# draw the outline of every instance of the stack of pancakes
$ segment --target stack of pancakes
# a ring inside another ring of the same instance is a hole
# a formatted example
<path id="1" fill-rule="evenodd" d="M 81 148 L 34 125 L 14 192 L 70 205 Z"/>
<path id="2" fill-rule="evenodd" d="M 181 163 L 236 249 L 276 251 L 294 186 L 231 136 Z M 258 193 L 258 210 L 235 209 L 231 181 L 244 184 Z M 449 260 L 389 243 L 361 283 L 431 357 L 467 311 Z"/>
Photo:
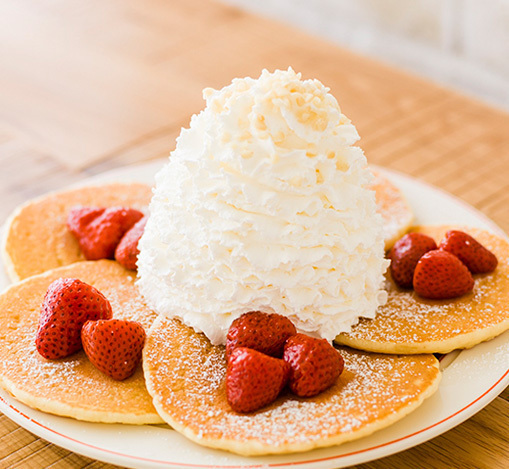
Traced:
<path id="1" fill-rule="evenodd" d="M 337 444 L 367 435 L 396 421 L 412 411 L 437 389 L 440 378 L 438 362 L 433 353 L 444 353 L 457 348 L 467 348 L 509 329 L 509 313 L 505 306 L 509 299 L 509 246 L 506 241 L 481 230 L 466 230 L 497 255 L 500 263 L 495 273 L 478 277 L 473 293 L 454 300 L 434 301 L 421 299 L 411 291 L 399 289 L 388 277 L 389 300 L 373 320 L 363 320 L 348 334 L 340 334 L 335 341 L 345 361 L 345 370 L 333 387 L 315 397 L 303 399 L 283 393 L 276 402 L 253 413 L 241 414 L 232 411 L 226 400 L 224 379 L 226 368 L 223 346 L 213 346 L 206 338 L 176 320 L 158 316 L 146 306 L 135 284 L 136 274 L 126 270 L 114 261 L 84 261 L 75 240 L 67 231 L 65 224 L 68 211 L 75 206 L 128 206 L 146 210 L 151 194 L 150 187 L 139 184 L 108 184 L 56 193 L 28 203 L 16 211 L 7 224 L 4 242 L 4 263 L 14 284 L 0 295 L 0 385 L 21 402 L 43 411 L 88 421 L 139 424 L 167 422 L 175 429 L 200 444 L 248 455 L 295 452 Z M 49 284 L 58 277 L 75 277 L 98 288 L 111 301 L 114 317 L 140 321 L 148 333 L 143 355 L 143 363 L 132 377 L 119 383 L 95 369 L 81 352 L 60 360 L 46 360 L 35 350 L 35 337 L 42 300 Z M 399 191 L 378 174 L 374 186 L 380 211 L 385 221 L 387 250 L 410 228 L 413 213 Z M 446 227 L 422 227 L 418 229 L 439 240 Z"/>

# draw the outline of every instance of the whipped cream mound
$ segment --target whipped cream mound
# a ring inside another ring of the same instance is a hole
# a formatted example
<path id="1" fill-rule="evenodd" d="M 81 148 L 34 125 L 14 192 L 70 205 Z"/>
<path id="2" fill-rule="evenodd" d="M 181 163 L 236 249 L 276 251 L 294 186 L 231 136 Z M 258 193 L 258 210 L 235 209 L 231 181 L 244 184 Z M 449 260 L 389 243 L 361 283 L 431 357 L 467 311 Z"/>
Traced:
<path id="1" fill-rule="evenodd" d="M 342 114 L 336 100 L 318 80 L 301 80 L 301 75 L 290 70 L 271 73 L 265 70 L 258 79 L 236 79 L 222 90 L 205 89 L 206 109 L 191 118 L 190 129 L 183 129 L 168 163 L 157 174 L 149 219 L 139 245 L 138 284 L 148 304 L 158 312 L 181 319 L 184 323 L 206 334 L 213 344 L 224 343 L 229 326 L 236 317 L 253 310 L 275 312 L 288 316 L 299 330 L 332 340 L 338 333 L 347 331 L 362 317 L 374 317 L 377 307 L 385 302 L 386 294 L 382 289 L 386 266 L 381 216 L 376 212 L 375 194 L 368 187 L 372 177 L 362 150 L 352 145 L 360 138 L 349 119 Z"/>

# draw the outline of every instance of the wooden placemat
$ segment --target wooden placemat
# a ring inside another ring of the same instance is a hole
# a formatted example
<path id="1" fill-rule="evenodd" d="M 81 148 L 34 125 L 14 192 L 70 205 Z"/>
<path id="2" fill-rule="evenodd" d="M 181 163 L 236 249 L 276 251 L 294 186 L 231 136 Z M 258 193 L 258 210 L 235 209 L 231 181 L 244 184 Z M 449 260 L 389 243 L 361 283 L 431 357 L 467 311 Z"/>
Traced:
<path id="1" fill-rule="evenodd" d="M 262 68 L 295 68 L 307 78 L 316 77 L 330 87 L 344 111 L 355 123 L 362 138 L 360 143 L 370 162 L 405 173 L 446 190 L 482 211 L 509 233 L 509 115 L 478 102 L 369 59 L 354 54 L 286 26 L 208 0 L 173 1 L 93 0 L 85 3 L 59 0 L 44 5 L 32 0 L 0 3 L 0 43 L 9 45 L 0 62 L 0 198 L 0 222 L 18 203 L 109 169 L 159 158 L 170 153 L 180 129 L 203 105 L 200 92 L 205 86 L 221 87 L 237 76 L 258 76 Z M 361 469 L 470 467 L 481 468 L 505 468 L 509 459 L 509 394 L 508 390 L 468 421 L 445 434 L 415 448 L 381 460 L 357 466 Z M 77 455 L 41 440 L 0 414 L 0 468 L 109 468 L 113 466 Z"/>

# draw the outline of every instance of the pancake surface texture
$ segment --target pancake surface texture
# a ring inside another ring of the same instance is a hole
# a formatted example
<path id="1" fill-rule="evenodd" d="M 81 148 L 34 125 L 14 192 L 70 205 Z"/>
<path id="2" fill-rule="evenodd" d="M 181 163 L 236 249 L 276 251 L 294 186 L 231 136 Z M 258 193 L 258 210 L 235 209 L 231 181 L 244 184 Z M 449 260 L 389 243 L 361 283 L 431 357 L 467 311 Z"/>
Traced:
<path id="1" fill-rule="evenodd" d="M 436 240 L 438 244 L 448 230 L 457 229 L 467 232 L 497 256 L 499 264 L 493 273 L 474 275 L 475 283 L 473 292 L 458 298 L 449 300 L 430 300 L 419 297 L 413 290 L 404 290 L 396 286 L 392 279 L 388 278 L 386 283 L 389 294 L 387 303 L 380 308 L 375 319 L 361 319 L 349 334 L 339 334 L 335 342 L 363 350 L 384 353 L 447 353 L 455 349 L 469 348 L 483 341 L 488 340 L 509 329 L 509 245 L 507 241 L 489 232 L 474 228 L 443 226 L 417 227 L 413 230 L 427 234 Z"/>
<path id="2" fill-rule="evenodd" d="M 6 271 L 13 282 L 54 268 L 85 260 L 77 241 L 67 228 L 66 223 L 68 212 L 76 206 L 110 207 L 117 206 L 126 206 L 146 211 L 151 198 L 151 189 L 148 185 L 135 183 L 111 183 L 113 184 L 94 185 L 52 193 L 30 201 L 18 208 L 7 221 L 2 252 Z"/>
<path id="3" fill-rule="evenodd" d="M 158 423 L 162 422 L 152 404 L 152 400 L 147 392 L 141 364 L 137 368 L 134 375 L 123 381 L 116 381 L 96 369 L 82 351 L 63 359 L 55 360 L 44 359 L 36 350 L 35 341 L 41 305 L 49 284 L 59 277 L 78 278 L 86 283 L 93 285 L 107 297 L 111 304 L 114 318 L 135 320 L 141 323 L 147 332 L 156 315 L 145 305 L 134 284 L 135 274 L 126 270 L 114 261 L 102 260 L 81 262 L 44 273 L 11 286 L 0 295 L 0 386 L 10 392 L 15 398 L 31 407 L 47 412 L 93 422 L 114 422 L 135 424 Z"/>
<path id="4" fill-rule="evenodd" d="M 371 185 L 372 189 L 375 190 L 375 195 L 377 207 L 377 211 L 381 214 L 383 221 L 383 233 L 385 241 L 385 247 L 386 251 L 390 249 L 398 239 L 404 235 L 410 228 L 414 218 L 412 209 L 401 191 L 390 181 L 375 169 L 372 169 L 374 179 Z"/>
<path id="5" fill-rule="evenodd" d="M 272 404 L 256 412 L 245 414 L 235 413 L 227 403 L 224 384 L 226 366 L 223 346 L 213 346 L 203 334 L 198 334 L 177 320 L 160 315 L 151 328 L 144 351 L 144 368 L 148 389 L 161 416 L 175 429 L 197 443 L 246 455 L 297 452 L 338 444 L 365 436 L 398 420 L 411 411 L 436 390 L 440 377 L 438 362 L 433 355 L 409 356 L 395 356 L 363 353 L 346 348 L 340 349 L 345 361 L 345 370 L 335 385 L 316 397 L 304 399 L 285 393 Z"/>

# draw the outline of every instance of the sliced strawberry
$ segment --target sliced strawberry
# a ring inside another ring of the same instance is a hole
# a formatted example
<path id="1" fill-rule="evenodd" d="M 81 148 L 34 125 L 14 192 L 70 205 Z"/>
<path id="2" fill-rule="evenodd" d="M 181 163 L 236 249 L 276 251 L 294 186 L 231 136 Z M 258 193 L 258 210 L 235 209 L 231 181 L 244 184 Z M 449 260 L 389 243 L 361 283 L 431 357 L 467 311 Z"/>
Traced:
<path id="1" fill-rule="evenodd" d="M 147 221 L 147 217 L 142 217 L 133 227 L 128 230 L 122 238 L 115 251 L 115 260 L 128 269 L 133 270 L 137 270 L 137 259 L 139 252 L 138 243 L 144 231 Z"/>
<path id="2" fill-rule="evenodd" d="M 116 319 L 87 321 L 82 328 L 81 334 L 84 350 L 90 361 L 101 371 L 116 380 L 123 380 L 132 375 L 140 362 L 146 334 L 142 325 L 138 322 Z"/>
<path id="3" fill-rule="evenodd" d="M 422 297 L 432 299 L 448 299 L 458 297 L 472 291 L 474 284 L 474 280 L 468 268 L 454 255 L 446 251 L 440 250 L 434 250 L 423 255 L 417 264 L 415 269 L 413 283 L 415 292 Z"/>
<path id="4" fill-rule="evenodd" d="M 77 239 L 81 249 L 85 256 L 89 260 L 95 260 L 104 258 L 113 259 L 116 247 L 126 232 L 139 220 L 143 217 L 143 213 L 135 209 L 122 207 L 98 208 L 83 207 L 72 209 L 68 215 L 67 224 L 70 231 Z"/>
<path id="5" fill-rule="evenodd" d="M 87 320 L 107 319 L 112 317 L 112 310 L 109 301 L 95 288 L 77 279 L 69 278 L 61 278 L 56 280 L 49 286 L 42 305 L 38 329 L 36 335 L 36 348 L 41 355 L 48 359 L 56 359 L 68 356 L 82 348 L 80 332 L 83 325 Z"/>
<path id="6" fill-rule="evenodd" d="M 403 288 L 412 288 L 414 271 L 418 261 L 426 252 L 437 249 L 435 241 L 430 237 L 421 233 L 409 233 L 398 240 L 390 251 L 388 256 L 391 261 L 390 267 L 390 271 L 393 279 L 396 284 Z"/>
<path id="7" fill-rule="evenodd" d="M 289 386 L 292 392 L 298 396 L 303 397 L 310 397 L 320 393 L 333 385 L 342 372 L 344 367 L 344 362 L 341 355 L 327 340 L 314 338 L 304 334 L 299 333 L 289 338 L 285 345 L 283 358 L 290 366 Z"/>
<path id="8" fill-rule="evenodd" d="M 482 273 L 488 273 L 492 272 L 496 269 L 498 262 L 497 257 L 474 238 L 468 234 L 458 230 L 451 230 L 446 233 L 445 237 L 441 242 L 439 248 L 453 254 L 461 260 L 473 274 Z"/>
<path id="9" fill-rule="evenodd" d="M 287 382 L 288 374 L 288 366 L 282 359 L 274 358 L 255 350 L 239 346 L 232 351 L 227 365 L 226 382 L 226 393 L 229 404 L 235 412 L 252 412 L 269 404 L 275 400 Z"/>
<path id="10" fill-rule="evenodd" d="M 226 357 L 228 358 L 233 350 L 237 347 L 246 347 L 257 350 L 268 355 L 279 358 L 282 357 L 285 341 L 292 335 L 296 333 L 296 329 L 292 322 L 286 317 L 274 313 L 270 314 L 257 311 L 253 311 L 245 314 L 233 321 L 227 334 L 226 345 Z"/>

